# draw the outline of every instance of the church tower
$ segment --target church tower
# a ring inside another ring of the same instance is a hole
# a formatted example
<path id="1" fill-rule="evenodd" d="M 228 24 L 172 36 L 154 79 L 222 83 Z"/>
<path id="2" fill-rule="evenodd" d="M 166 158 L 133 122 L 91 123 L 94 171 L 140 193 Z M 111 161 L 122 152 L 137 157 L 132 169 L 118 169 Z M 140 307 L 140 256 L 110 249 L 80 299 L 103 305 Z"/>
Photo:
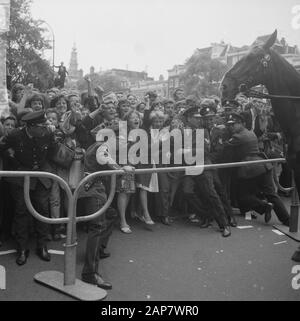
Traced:
<path id="1" fill-rule="evenodd" d="M 71 54 L 70 62 L 68 71 L 69 81 L 70 83 L 74 84 L 79 80 L 80 76 L 80 72 L 78 69 L 78 60 L 77 53 L 76 44 L 74 43 Z"/>

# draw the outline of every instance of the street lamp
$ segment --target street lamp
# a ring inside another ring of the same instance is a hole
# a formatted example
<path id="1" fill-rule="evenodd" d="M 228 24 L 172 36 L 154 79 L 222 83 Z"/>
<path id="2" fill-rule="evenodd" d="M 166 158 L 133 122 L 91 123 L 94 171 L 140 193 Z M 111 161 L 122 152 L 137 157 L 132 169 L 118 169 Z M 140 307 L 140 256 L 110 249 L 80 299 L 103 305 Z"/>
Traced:
<path id="1" fill-rule="evenodd" d="M 51 32 L 52 36 L 52 40 L 53 46 L 52 51 L 53 49 L 52 56 L 53 56 L 52 59 L 53 57 L 52 61 L 53 69 L 54 72 L 55 62 L 55 37 L 54 32 L 52 28 L 49 23 L 45 22 L 47 21 L 42 21 L 42 23 L 46 24 Z"/>

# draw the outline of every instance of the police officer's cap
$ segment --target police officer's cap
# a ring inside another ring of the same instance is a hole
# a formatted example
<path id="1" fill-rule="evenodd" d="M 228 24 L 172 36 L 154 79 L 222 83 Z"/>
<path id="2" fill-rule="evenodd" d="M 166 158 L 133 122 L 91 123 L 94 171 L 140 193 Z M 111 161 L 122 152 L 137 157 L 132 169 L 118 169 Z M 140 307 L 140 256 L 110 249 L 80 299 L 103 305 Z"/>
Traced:
<path id="1" fill-rule="evenodd" d="M 187 116 L 200 118 L 202 117 L 201 112 L 201 108 L 198 106 L 192 106 L 194 107 L 190 107 L 185 110 L 182 114 L 183 116 Z"/>
<path id="2" fill-rule="evenodd" d="M 244 118 L 241 114 L 235 113 L 231 113 L 228 118 L 227 123 L 228 124 L 242 123 L 246 121 L 245 120 Z"/>
<path id="3" fill-rule="evenodd" d="M 217 112 L 217 109 L 215 101 L 212 99 L 205 99 L 200 103 L 201 111 L 201 115 L 206 117 L 210 116 L 214 116 Z"/>
<path id="4" fill-rule="evenodd" d="M 234 100 L 229 100 L 231 101 L 226 101 L 224 105 L 225 110 L 226 108 L 231 109 L 240 107 L 240 105 L 238 101 Z"/>
<path id="5" fill-rule="evenodd" d="M 205 117 L 214 116 L 216 115 L 216 110 L 214 108 L 208 107 L 202 107 L 200 111 L 201 116 Z"/>
<path id="6" fill-rule="evenodd" d="M 32 125 L 44 123 L 46 122 L 45 112 L 42 109 L 41 111 L 37 111 L 28 113 L 23 116 L 21 120 L 24 122 L 28 125 Z"/>

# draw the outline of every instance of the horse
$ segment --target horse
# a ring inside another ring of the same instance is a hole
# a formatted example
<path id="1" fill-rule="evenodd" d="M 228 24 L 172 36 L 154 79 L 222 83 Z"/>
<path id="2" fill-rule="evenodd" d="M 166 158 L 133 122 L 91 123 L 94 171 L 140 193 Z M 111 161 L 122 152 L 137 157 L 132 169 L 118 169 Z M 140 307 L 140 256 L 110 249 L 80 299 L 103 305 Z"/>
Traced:
<path id="1" fill-rule="evenodd" d="M 279 96 L 300 97 L 300 75 L 292 65 L 272 48 L 277 39 L 277 30 L 263 43 L 253 46 L 245 56 L 233 66 L 230 70 L 226 72 L 221 82 L 220 89 L 222 102 L 235 99 L 241 88 L 251 89 L 256 86 L 261 85 L 265 86 L 270 96 L 275 95 Z M 288 150 L 286 155 L 288 164 L 294 172 L 295 183 L 299 196 L 300 194 L 300 99 L 282 98 L 271 98 L 272 107 L 275 117 L 278 121 L 287 140 Z M 300 262 L 300 247 L 297 258 Z"/>

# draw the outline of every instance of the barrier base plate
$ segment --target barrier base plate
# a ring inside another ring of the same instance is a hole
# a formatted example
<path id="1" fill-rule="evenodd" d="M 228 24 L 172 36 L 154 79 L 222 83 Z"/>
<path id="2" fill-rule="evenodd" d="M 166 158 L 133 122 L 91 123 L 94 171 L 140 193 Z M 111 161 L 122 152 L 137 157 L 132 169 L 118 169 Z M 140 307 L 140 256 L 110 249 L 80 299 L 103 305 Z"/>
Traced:
<path id="1" fill-rule="evenodd" d="M 60 272 L 56 271 L 46 271 L 38 273 L 34 276 L 34 280 L 37 282 L 55 289 L 63 293 L 79 300 L 86 301 L 99 301 L 104 299 L 107 295 L 106 291 L 98 287 L 84 282 L 78 279 L 75 280 L 75 284 L 66 286 L 64 284 L 64 274 Z"/>
<path id="2" fill-rule="evenodd" d="M 293 254 L 292 259 L 292 260 L 296 262 L 300 262 L 300 249 L 298 250 Z"/>
<path id="3" fill-rule="evenodd" d="M 291 232 L 289 231 L 289 227 L 282 225 L 274 225 L 273 227 L 280 231 L 289 237 L 298 242 L 300 242 L 300 232 Z"/>

